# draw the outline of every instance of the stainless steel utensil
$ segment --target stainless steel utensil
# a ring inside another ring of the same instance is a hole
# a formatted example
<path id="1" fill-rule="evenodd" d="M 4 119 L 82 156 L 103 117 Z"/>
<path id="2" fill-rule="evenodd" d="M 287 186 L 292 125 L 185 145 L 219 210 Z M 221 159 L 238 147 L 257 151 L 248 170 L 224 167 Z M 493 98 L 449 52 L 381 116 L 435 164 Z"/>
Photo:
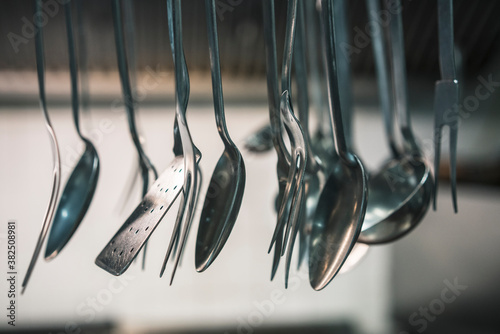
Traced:
<path id="1" fill-rule="evenodd" d="M 43 244 L 49 230 L 50 224 L 52 220 L 60 187 L 61 175 L 60 155 L 58 142 L 53 128 L 50 119 L 47 108 L 45 88 L 45 66 L 44 53 L 43 26 L 41 20 L 35 20 L 36 29 L 35 34 L 35 46 L 37 70 L 39 89 L 40 104 L 44 117 L 45 123 L 51 142 L 51 146 L 53 157 L 52 187 L 49 202 L 45 214 L 42 226 L 35 249 L 29 264 L 26 274 L 22 283 L 22 288 L 21 293 L 24 293 L 39 256 Z M 42 16 L 42 0 L 35 1 L 35 17 Z"/>
<path id="2" fill-rule="evenodd" d="M 336 65 L 334 10 L 332 1 L 322 0 L 321 7 L 322 31 L 324 40 L 330 112 L 334 131 L 336 151 L 341 163 L 335 164 L 335 169 L 331 171 L 320 196 L 314 219 L 309 252 L 309 274 L 311 286 L 316 290 L 321 290 L 332 280 L 339 271 L 356 242 L 358 236 L 360 232 L 366 208 L 367 188 L 367 176 L 363 166 L 358 157 L 348 150 L 345 136 L 339 95 Z"/>
<path id="3" fill-rule="evenodd" d="M 281 205 L 284 201 L 289 202 L 290 198 L 285 199 L 284 196 L 287 183 L 287 178 L 290 168 L 289 164 L 290 156 L 283 141 L 282 132 L 282 125 L 280 111 L 280 97 L 278 80 L 277 57 L 275 31 L 275 22 L 274 1 L 263 1 L 263 17 L 267 75 L 267 88 L 269 108 L 269 112 L 272 140 L 277 156 L 277 165 L 276 165 L 278 180 L 278 194 L 276 200 L 276 210 L 278 211 Z M 271 280 L 273 280 L 275 275 L 281 258 L 283 231 L 279 230 L 274 247 L 274 253 L 271 274 Z"/>
<path id="4" fill-rule="evenodd" d="M 128 218 L 119 230 L 101 252 L 96 259 L 96 264 L 113 275 L 121 275 L 130 265 L 182 190 L 184 179 L 183 167 L 184 167 L 183 156 L 175 158 L 170 166 L 162 173 L 149 190 L 141 202 Z"/>
<path id="5" fill-rule="evenodd" d="M 286 32 L 284 52 L 282 68 L 282 77 L 280 106 L 281 120 L 284 126 L 290 141 L 290 158 L 288 176 L 283 198 L 278 214 L 278 222 L 271 243 L 269 250 L 271 250 L 278 237 L 283 233 L 283 239 L 281 255 L 284 255 L 286 250 L 285 277 L 285 287 L 287 287 L 291 260 L 295 239 L 298 232 L 298 224 L 299 214 L 303 204 L 303 186 L 304 176 L 307 160 L 304 135 L 300 124 L 294 115 L 291 100 L 291 71 L 293 50 L 297 18 L 297 0 L 288 0 Z"/>
<path id="6" fill-rule="evenodd" d="M 400 129 L 402 134 L 404 147 L 403 153 L 387 161 L 377 174 L 371 176 L 370 185 L 370 194 L 369 207 L 358 241 L 369 244 L 385 243 L 395 240 L 403 236 L 413 229 L 421 220 L 427 211 L 430 202 L 432 191 L 432 180 L 429 168 L 416 142 L 411 126 L 409 109 L 407 103 L 407 87 L 401 12 L 394 14 L 389 24 L 390 36 L 392 87 L 395 96 L 394 103 L 399 117 Z M 396 5 L 400 6 L 399 0 Z"/>
<path id="7" fill-rule="evenodd" d="M 460 93 L 455 64 L 455 55 L 453 26 L 453 4 L 452 0 L 438 0 L 439 58 L 441 74 L 441 80 L 436 82 L 434 107 L 435 111 L 434 138 L 434 176 L 433 207 L 436 211 L 437 194 L 439 179 L 439 172 L 442 134 L 442 130 L 445 125 L 449 127 L 450 153 L 450 177 L 453 208 L 455 213 L 457 212 L 456 169 L 457 149 L 458 127 L 458 105 Z"/>
<path id="8" fill-rule="evenodd" d="M 80 129 L 79 120 L 79 103 L 78 70 L 73 33 L 73 28 L 71 8 L 71 1 L 64 4 L 68 45 L 69 63 L 71 78 L 72 111 L 75 127 L 78 135 L 85 144 L 85 150 L 76 166 L 73 170 L 65 186 L 55 213 L 48 238 L 45 255 L 46 260 L 54 258 L 63 248 L 69 240 L 83 219 L 89 207 L 96 189 L 99 173 L 99 158 L 95 148 L 88 138 L 83 135 Z"/>
<path id="9" fill-rule="evenodd" d="M 243 197 L 246 175 L 244 162 L 240 152 L 231 139 L 226 126 L 224 109 L 218 43 L 215 0 L 205 0 L 209 46 L 215 115 L 218 132 L 224 144 L 225 149 L 218 162 L 212 175 L 203 207 L 197 237 L 195 257 L 196 268 L 199 273 L 206 270 L 219 254 L 226 242 L 236 221 Z"/>
<path id="10" fill-rule="evenodd" d="M 299 216 L 298 227 L 299 225 L 299 250 L 298 267 L 299 269 L 307 251 L 310 232 L 312 228 L 312 221 L 316 208 L 320 193 L 320 189 L 324 184 L 326 177 L 322 166 L 318 162 L 319 157 L 315 154 L 311 141 L 311 137 L 309 129 L 309 96 L 306 55 L 306 29 L 304 14 L 304 2 L 300 1 L 298 5 L 297 14 L 297 27 L 295 52 L 294 57 L 297 91 L 297 102 L 299 119 L 303 130 L 306 148 L 307 162 L 304 178 L 304 198 L 305 204 Z"/>
<path id="11" fill-rule="evenodd" d="M 112 4 L 113 10 L 113 19 L 115 34 L 115 42 L 117 54 L 117 59 L 120 78 L 129 128 L 130 134 L 139 158 L 139 164 L 143 181 L 142 188 L 142 196 L 144 197 L 148 190 L 150 183 L 150 172 L 153 176 L 153 180 L 157 179 L 158 175 L 156 169 L 143 149 L 136 125 L 135 114 L 135 104 L 134 93 L 132 92 L 129 74 L 127 55 L 125 45 L 122 18 L 121 5 L 119 0 L 113 0 Z M 146 249 L 144 247 L 143 270 L 145 266 L 145 261 Z"/>
<path id="12" fill-rule="evenodd" d="M 184 161 L 184 172 L 183 195 L 175 224 L 173 233 L 160 274 L 162 276 L 174 245 L 178 239 L 179 245 L 179 250 L 175 262 L 171 277 L 170 284 L 172 283 L 186 243 L 198 197 L 199 183 L 197 160 L 197 156 L 201 157 L 198 149 L 194 146 L 185 116 L 187 104 L 189 96 L 189 77 L 182 44 L 182 35 L 181 4 L 180 0 L 167 0 L 169 27 L 173 31 L 169 35 L 173 56 L 175 71 L 176 93 L 176 118 L 177 128 L 181 142 Z M 174 146 L 174 152 L 181 149 Z"/>

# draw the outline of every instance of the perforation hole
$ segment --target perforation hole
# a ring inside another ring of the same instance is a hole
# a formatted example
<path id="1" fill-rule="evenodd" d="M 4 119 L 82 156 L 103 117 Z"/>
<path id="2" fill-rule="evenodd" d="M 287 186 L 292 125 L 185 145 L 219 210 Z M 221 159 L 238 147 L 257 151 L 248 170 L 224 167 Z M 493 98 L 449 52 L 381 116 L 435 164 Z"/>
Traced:
<path id="1" fill-rule="evenodd" d="M 154 208 L 149 212 L 152 213 L 153 213 L 154 209 Z"/>
<path id="2" fill-rule="evenodd" d="M 165 191 L 165 193 L 167 193 L 169 189 L 167 188 Z"/>
<path id="3" fill-rule="evenodd" d="M 114 248 L 112 252 L 113 253 L 115 253 L 117 249 L 118 248 Z"/>
<path id="4" fill-rule="evenodd" d="M 139 230 L 138 228 L 135 232 L 136 235 L 139 231 Z"/>
<path id="5" fill-rule="evenodd" d="M 132 253 L 134 249 L 133 247 L 130 251 L 130 253 Z"/>
<path id="6" fill-rule="evenodd" d="M 113 245 L 115 242 L 113 239 L 110 243 L 110 245 Z"/>
<path id="7" fill-rule="evenodd" d="M 163 206 L 161 206 L 160 209 L 161 211 L 163 208 Z"/>
<path id="8" fill-rule="evenodd" d="M 146 232 L 149 228 L 149 227 L 148 225 L 145 229 Z"/>
<path id="9" fill-rule="evenodd" d="M 182 172 L 182 167 L 180 170 L 179 168 L 179 173 Z"/>
<path id="10" fill-rule="evenodd" d="M 132 231 L 133 227 L 130 227 L 129 232 Z"/>
<path id="11" fill-rule="evenodd" d="M 119 254 L 119 256 L 122 256 L 123 255 L 123 251 L 122 250 Z"/>
<path id="12" fill-rule="evenodd" d="M 163 189 L 164 188 L 160 188 L 160 193 Z"/>
<path id="13" fill-rule="evenodd" d="M 177 187 L 178 186 L 174 186 L 173 190 L 174 188 L 174 191 Z"/>

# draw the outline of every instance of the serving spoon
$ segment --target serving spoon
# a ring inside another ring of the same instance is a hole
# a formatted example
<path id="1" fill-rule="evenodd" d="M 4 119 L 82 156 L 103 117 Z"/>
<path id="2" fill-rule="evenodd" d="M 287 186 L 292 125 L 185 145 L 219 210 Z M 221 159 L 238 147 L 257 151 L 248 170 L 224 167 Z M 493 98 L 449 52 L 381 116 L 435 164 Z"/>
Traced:
<path id="1" fill-rule="evenodd" d="M 45 88 L 45 66 L 44 53 L 43 26 L 40 20 L 35 20 L 36 29 L 35 34 L 35 50 L 40 103 L 45 123 L 51 142 L 53 161 L 52 184 L 51 194 L 37 242 L 25 276 L 23 280 L 21 294 L 23 294 L 26 288 L 39 256 L 41 250 L 49 229 L 55 209 L 57 199 L 59 192 L 61 177 L 61 169 L 59 145 L 53 128 L 50 119 L 47 108 Z M 42 0 L 35 1 L 35 15 L 39 17 L 42 15 Z"/>
<path id="2" fill-rule="evenodd" d="M 206 270 L 219 254 L 226 242 L 234 226 L 241 204 L 244 192 L 246 175 L 244 162 L 241 153 L 231 139 L 226 127 L 223 101 L 223 97 L 218 44 L 215 1 L 211 0 L 205 0 L 209 47 L 215 115 L 218 131 L 225 148 L 215 168 L 210 181 L 201 216 L 197 237 L 195 257 L 196 269 L 199 273 Z"/>
<path id="3" fill-rule="evenodd" d="M 71 2 L 64 4 L 68 45 L 69 63 L 71 80 L 72 109 L 74 122 L 77 134 L 85 144 L 85 149 L 79 161 L 73 170 L 65 186 L 55 213 L 48 238 L 45 255 L 45 259 L 48 260 L 56 257 L 70 239 L 83 219 L 89 207 L 96 189 L 99 173 L 99 158 L 96 149 L 89 139 L 82 135 L 79 123 L 79 105 L 78 70 L 73 33 L 73 28 L 71 8 Z"/>
<path id="4" fill-rule="evenodd" d="M 335 31 L 333 1 L 321 0 L 321 19 L 325 50 L 325 57 L 329 105 L 336 150 L 340 163 L 335 164 L 329 175 L 325 185 L 321 193 L 314 218 L 309 249 L 309 275 L 311 286 L 316 290 L 321 290 L 336 276 L 355 244 L 361 229 L 366 208 L 367 196 L 367 176 L 364 168 L 360 160 L 354 153 L 350 152 L 346 142 L 341 109 L 336 65 L 335 42 Z"/>
<path id="5" fill-rule="evenodd" d="M 394 97 L 395 107 L 399 117 L 399 124 L 403 139 L 403 150 L 401 154 L 393 148 L 393 157 L 384 164 L 377 174 L 370 177 L 370 195 L 369 206 L 358 241 L 369 244 L 376 244 L 389 242 L 400 238 L 412 230 L 421 220 L 427 211 L 430 203 L 433 182 L 430 173 L 430 169 L 417 144 L 411 126 L 410 115 L 407 103 L 407 85 L 403 42 L 402 19 L 400 13 L 395 13 L 389 24 L 390 34 L 390 39 L 392 86 Z"/>

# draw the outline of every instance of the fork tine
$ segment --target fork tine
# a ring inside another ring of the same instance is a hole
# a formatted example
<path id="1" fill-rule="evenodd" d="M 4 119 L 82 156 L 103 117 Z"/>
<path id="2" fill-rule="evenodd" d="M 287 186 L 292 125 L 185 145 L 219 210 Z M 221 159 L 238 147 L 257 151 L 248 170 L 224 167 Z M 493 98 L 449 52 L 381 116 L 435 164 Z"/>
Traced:
<path id="1" fill-rule="evenodd" d="M 457 156 L 457 141 L 458 131 L 457 127 L 458 125 L 457 123 L 454 125 L 450 125 L 450 177 L 452 197 L 454 212 L 456 213 L 458 212 L 457 203 L 457 188 L 456 190 L 457 182 L 456 172 Z"/>
<path id="2" fill-rule="evenodd" d="M 301 210 L 299 209 L 302 207 L 304 191 L 303 187 L 303 183 L 300 183 L 299 186 L 297 200 L 298 202 L 297 209 L 294 210 L 293 215 L 293 219 L 290 238 L 290 244 L 287 250 L 287 253 L 285 265 L 285 288 L 289 287 L 288 286 L 288 282 L 291 262 L 293 251 L 294 246 L 298 230 L 298 216 Z"/>
<path id="3" fill-rule="evenodd" d="M 172 235 L 167 250 L 161 269 L 160 274 L 160 279 L 163 275 L 167 264 L 173 249 L 174 248 L 174 244 L 177 245 L 180 234 L 180 227 L 182 219 L 184 212 L 186 200 L 186 196 L 183 189 L 183 195 L 180 199 L 180 204 L 176 219 L 174 226 Z"/>

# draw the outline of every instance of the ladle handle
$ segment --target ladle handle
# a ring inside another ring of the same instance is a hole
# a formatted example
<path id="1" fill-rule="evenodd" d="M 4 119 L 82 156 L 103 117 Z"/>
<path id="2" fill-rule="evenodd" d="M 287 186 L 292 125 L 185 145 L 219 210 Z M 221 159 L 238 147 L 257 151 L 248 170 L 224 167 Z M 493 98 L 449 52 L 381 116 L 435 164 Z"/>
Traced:
<path id="1" fill-rule="evenodd" d="M 333 2 L 330 0 L 322 0 L 321 6 L 322 31 L 324 39 L 324 54 L 325 58 L 328 93 L 329 107 L 334 135 L 336 150 L 340 158 L 347 164 L 352 165 L 356 163 L 355 159 L 349 151 L 347 146 L 343 124 L 343 119 L 339 91 L 336 65 L 335 42 L 335 34 L 334 13 Z"/>
<path id="2" fill-rule="evenodd" d="M 379 23 L 379 33 L 372 33 L 372 43 L 375 65 L 380 103 L 383 115 L 385 130 L 389 146 L 393 157 L 397 157 L 400 155 L 399 150 L 396 144 L 394 130 L 394 110 L 391 101 L 391 95 L 390 78 L 387 53 L 388 43 L 384 43 L 384 37 L 382 25 Z M 380 9 L 379 0 L 366 0 L 368 14 L 373 13 L 379 13 Z"/>
<path id="3" fill-rule="evenodd" d="M 401 9 L 401 0 L 393 0 L 395 3 L 395 8 L 400 8 L 393 14 L 389 25 L 390 31 L 391 59 L 393 91 L 395 107 L 398 114 L 400 128 L 404 141 L 405 151 L 410 154 L 420 156 L 420 151 L 412 131 L 410 113 L 408 108 L 407 91 L 407 84 L 406 69 L 404 48 L 403 27 Z"/>

